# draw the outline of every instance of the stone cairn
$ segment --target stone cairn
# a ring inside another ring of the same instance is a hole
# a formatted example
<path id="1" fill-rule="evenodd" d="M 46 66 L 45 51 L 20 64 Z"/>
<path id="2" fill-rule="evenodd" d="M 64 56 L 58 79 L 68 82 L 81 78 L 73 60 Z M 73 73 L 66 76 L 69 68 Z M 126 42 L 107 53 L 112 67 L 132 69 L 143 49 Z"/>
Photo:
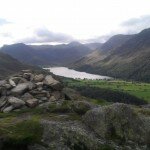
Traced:
<path id="1" fill-rule="evenodd" d="M 0 83 L 0 112 L 5 112 L 16 111 L 25 108 L 33 108 L 38 106 L 42 106 L 52 102 L 57 101 L 64 99 L 65 96 L 62 92 L 63 86 L 61 82 L 55 79 L 52 75 L 36 74 L 34 73 L 30 70 L 23 70 L 17 75 L 13 76 L 6 80 L 1 80 Z"/>

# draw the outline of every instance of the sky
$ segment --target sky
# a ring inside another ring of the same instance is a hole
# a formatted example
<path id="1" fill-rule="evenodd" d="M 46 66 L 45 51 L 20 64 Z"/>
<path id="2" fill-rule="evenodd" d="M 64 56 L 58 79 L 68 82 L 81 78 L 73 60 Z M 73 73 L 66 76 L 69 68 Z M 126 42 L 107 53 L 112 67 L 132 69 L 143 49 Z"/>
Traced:
<path id="1" fill-rule="evenodd" d="M 67 43 L 78 40 L 83 43 L 90 42 L 104 42 L 111 36 L 117 34 L 132 34 L 137 33 L 146 28 L 150 28 L 150 0 L 0 0 L 0 45 L 7 44 L 17 43 L 22 42 L 28 44 L 47 44 Z"/>

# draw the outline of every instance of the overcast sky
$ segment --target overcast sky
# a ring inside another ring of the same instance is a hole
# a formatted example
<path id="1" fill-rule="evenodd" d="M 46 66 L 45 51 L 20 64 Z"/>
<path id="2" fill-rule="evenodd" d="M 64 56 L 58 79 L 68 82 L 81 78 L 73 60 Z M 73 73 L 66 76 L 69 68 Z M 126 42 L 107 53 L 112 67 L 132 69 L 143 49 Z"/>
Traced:
<path id="1" fill-rule="evenodd" d="M 37 43 L 67 43 L 74 40 L 79 40 L 83 42 L 101 42 L 105 41 L 108 37 L 112 35 L 121 33 L 126 34 L 131 34 L 139 32 L 143 29 L 150 27 L 150 0 L 0 0 L 0 45 L 14 43 L 18 42 L 22 42 L 30 44 Z"/>

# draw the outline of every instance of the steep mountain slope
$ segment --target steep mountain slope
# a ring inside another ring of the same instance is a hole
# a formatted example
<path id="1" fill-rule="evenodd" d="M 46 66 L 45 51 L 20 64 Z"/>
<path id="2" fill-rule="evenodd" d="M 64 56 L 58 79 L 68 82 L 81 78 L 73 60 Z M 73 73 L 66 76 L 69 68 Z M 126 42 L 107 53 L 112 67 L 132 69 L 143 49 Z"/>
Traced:
<path id="1" fill-rule="evenodd" d="M 30 64 L 39 65 L 64 65 L 71 62 L 75 61 L 91 52 L 91 49 L 80 43 L 76 42 L 73 42 L 68 44 L 54 45 L 56 46 L 50 45 L 32 46 L 26 45 L 21 43 L 17 44 L 10 45 L 6 45 L 1 48 L 1 51 L 8 54 L 22 62 Z"/>
<path id="2" fill-rule="evenodd" d="M 3 78 L 1 77 L 6 76 L 19 71 L 23 69 L 26 69 L 27 67 L 27 66 L 22 64 L 18 61 L 10 56 L 6 54 L 4 54 L 0 52 L 0 78 Z"/>
<path id="3" fill-rule="evenodd" d="M 102 47 L 103 43 L 86 43 L 88 44 L 84 44 L 84 45 L 93 50 L 100 49 Z"/>
<path id="4" fill-rule="evenodd" d="M 102 50 L 106 52 L 107 51 L 111 51 L 116 48 L 120 46 L 130 39 L 136 35 L 127 35 L 120 34 L 112 36 L 109 40 L 100 47 L 99 50 Z"/>
<path id="5" fill-rule="evenodd" d="M 133 36 L 121 45 L 115 46 L 115 48 L 110 48 L 111 46 L 106 47 L 106 44 L 109 45 L 109 41 L 102 46 L 102 50 L 100 51 L 96 51 L 89 55 L 81 59 L 77 62 L 75 63 L 74 68 L 79 69 L 77 70 L 82 70 L 90 72 L 95 73 L 106 75 L 119 78 L 130 79 L 150 82 L 150 33 L 150 29 L 146 29 L 141 32 L 140 33 Z M 112 45 L 111 41 L 110 45 Z"/>

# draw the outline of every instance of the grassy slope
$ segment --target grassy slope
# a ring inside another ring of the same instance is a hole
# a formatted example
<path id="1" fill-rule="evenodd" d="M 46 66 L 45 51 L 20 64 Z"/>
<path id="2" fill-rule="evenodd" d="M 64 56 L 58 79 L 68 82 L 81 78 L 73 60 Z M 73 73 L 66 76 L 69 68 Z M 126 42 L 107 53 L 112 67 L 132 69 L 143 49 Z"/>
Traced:
<path id="1" fill-rule="evenodd" d="M 128 93 L 142 99 L 147 101 L 150 102 L 150 84 L 146 83 L 139 83 L 129 82 L 117 80 L 112 81 L 96 80 L 73 80 L 67 79 L 65 80 L 66 84 L 70 87 L 83 86 L 89 86 L 102 88 L 107 89 L 116 90 L 114 91 L 119 91 L 123 92 Z"/>

